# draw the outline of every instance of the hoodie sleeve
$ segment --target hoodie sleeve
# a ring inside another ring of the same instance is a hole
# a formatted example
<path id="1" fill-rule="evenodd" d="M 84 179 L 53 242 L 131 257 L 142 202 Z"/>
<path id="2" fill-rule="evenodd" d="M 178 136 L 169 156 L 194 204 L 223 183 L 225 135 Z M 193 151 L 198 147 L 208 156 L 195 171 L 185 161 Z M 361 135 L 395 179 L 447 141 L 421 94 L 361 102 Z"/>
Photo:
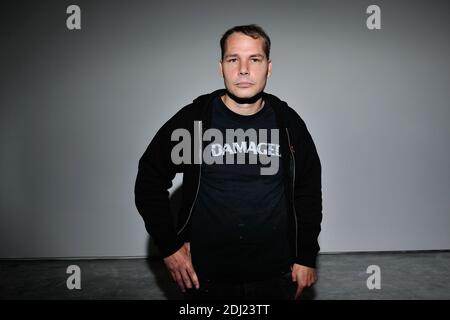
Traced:
<path id="1" fill-rule="evenodd" d="M 297 214 L 298 232 L 298 255 L 295 262 L 299 264 L 315 268 L 317 255 L 320 250 L 318 239 L 321 230 L 322 212 L 321 166 L 320 158 L 313 140 L 303 120 L 297 115 L 297 120 L 298 134 L 295 147 L 296 153 L 296 165 L 294 195 L 294 202 Z"/>
<path id="2" fill-rule="evenodd" d="M 172 180 L 174 179 L 177 169 L 171 160 L 171 135 L 175 120 L 175 115 L 161 127 L 156 134 L 142 156 L 139 161 L 138 170 L 134 191 L 135 195 L 135 203 L 138 210 L 144 221 L 146 230 L 151 236 L 163 257 L 166 257 L 176 252 L 183 245 L 183 241 L 177 237 L 175 224 L 173 215 L 170 208 L 168 189 L 172 188 Z"/>

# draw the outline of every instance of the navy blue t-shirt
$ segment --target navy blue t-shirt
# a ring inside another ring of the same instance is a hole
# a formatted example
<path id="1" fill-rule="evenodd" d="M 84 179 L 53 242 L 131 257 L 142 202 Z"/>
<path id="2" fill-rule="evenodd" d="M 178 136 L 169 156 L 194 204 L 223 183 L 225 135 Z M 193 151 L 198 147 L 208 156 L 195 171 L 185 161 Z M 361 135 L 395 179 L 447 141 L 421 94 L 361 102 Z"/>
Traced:
<path id="1" fill-rule="evenodd" d="M 191 252 L 194 269 L 201 278 L 221 279 L 225 281 L 232 280 L 249 280 L 267 277 L 289 270 L 291 259 L 287 234 L 287 212 L 283 181 L 283 174 L 278 141 L 272 141 L 270 129 L 277 129 L 274 110 L 267 103 L 255 114 L 247 116 L 232 112 L 218 96 L 213 102 L 212 119 L 211 127 L 220 130 L 223 134 L 223 142 L 212 141 L 211 154 L 215 157 L 222 157 L 222 164 L 215 163 L 211 164 L 202 162 L 200 186 L 191 221 Z M 270 166 L 259 161 L 250 164 L 249 156 L 263 154 L 279 158 L 276 174 L 262 175 L 260 168 Z M 226 141 L 226 129 L 255 129 L 256 137 L 247 137 L 240 141 Z M 237 153 L 244 153 L 245 163 L 237 164 Z M 234 154 L 234 163 L 226 163 L 226 154 Z M 261 136 L 259 129 L 267 129 L 267 136 Z"/>

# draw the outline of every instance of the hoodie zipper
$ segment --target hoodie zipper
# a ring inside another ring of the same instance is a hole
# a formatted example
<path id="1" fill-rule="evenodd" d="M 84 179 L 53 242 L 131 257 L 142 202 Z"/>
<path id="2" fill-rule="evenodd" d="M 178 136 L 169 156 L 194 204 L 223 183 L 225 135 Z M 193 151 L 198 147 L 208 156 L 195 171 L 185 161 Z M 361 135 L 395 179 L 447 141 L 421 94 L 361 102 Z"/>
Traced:
<path id="1" fill-rule="evenodd" d="M 289 149 L 292 157 L 293 163 L 293 169 L 292 190 L 292 207 L 294 215 L 295 223 L 295 254 L 297 258 L 298 256 L 298 240 L 297 242 L 298 236 L 298 229 L 297 216 L 295 208 L 294 196 L 295 184 L 295 156 L 291 147 L 290 135 L 289 134 L 288 128 L 286 128 L 287 137 L 288 139 Z"/>
<path id="2" fill-rule="evenodd" d="M 295 223 L 295 252 L 296 258 L 298 255 L 298 229 L 297 216 L 295 208 L 294 200 L 295 178 L 295 156 L 291 148 L 290 135 L 287 127 L 286 130 L 288 140 L 289 148 L 293 161 L 293 168 L 292 191 L 292 207 L 294 215 Z M 200 162 L 199 167 L 199 174 L 197 184 L 197 188 L 193 203 L 192 203 L 187 220 L 182 227 L 177 233 L 178 235 L 184 230 L 188 223 L 190 219 L 192 214 L 193 208 L 196 202 L 198 196 L 200 185 L 202 170 L 202 165 Z M 200 136 L 199 146 L 203 145 L 202 144 L 202 138 L 201 140 L 202 134 L 200 124 L 199 127 L 199 133 L 200 131 L 199 138 Z"/>
<path id="3" fill-rule="evenodd" d="M 187 220 L 186 221 L 182 227 L 177 233 L 177 235 L 180 235 L 183 230 L 184 230 L 188 223 L 192 214 L 193 208 L 196 202 L 199 191 L 200 185 L 201 176 L 202 168 L 202 142 L 202 137 L 203 133 L 201 129 L 201 121 L 199 124 L 199 137 L 200 155 L 199 174 L 197 184 L 197 188 L 193 203 L 192 203 Z"/>

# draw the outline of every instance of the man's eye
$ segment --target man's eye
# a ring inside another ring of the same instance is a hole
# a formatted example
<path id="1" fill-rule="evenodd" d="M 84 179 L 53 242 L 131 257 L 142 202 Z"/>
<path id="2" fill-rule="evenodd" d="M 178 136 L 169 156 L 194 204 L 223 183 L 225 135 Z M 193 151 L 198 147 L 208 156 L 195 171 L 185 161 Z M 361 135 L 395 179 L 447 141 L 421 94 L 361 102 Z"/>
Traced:
<path id="1" fill-rule="evenodd" d="M 228 62 L 234 62 L 238 59 L 232 58 L 234 59 L 229 59 Z"/>
<path id="2" fill-rule="evenodd" d="M 254 62 L 259 62 L 262 60 L 260 59 L 255 58 L 251 60 Z"/>

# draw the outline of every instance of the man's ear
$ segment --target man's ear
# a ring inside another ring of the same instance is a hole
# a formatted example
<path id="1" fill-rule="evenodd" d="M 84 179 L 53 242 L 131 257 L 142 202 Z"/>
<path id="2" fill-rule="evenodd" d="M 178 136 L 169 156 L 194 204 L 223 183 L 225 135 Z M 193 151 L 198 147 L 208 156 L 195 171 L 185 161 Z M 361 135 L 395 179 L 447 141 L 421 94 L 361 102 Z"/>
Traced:
<path id="1" fill-rule="evenodd" d="M 221 77 L 223 78 L 223 73 L 222 60 L 219 60 L 219 70 L 218 70 Z"/>
<path id="2" fill-rule="evenodd" d="M 272 73 L 272 62 L 269 58 L 268 63 L 268 68 L 267 77 L 270 77 Z"/>

